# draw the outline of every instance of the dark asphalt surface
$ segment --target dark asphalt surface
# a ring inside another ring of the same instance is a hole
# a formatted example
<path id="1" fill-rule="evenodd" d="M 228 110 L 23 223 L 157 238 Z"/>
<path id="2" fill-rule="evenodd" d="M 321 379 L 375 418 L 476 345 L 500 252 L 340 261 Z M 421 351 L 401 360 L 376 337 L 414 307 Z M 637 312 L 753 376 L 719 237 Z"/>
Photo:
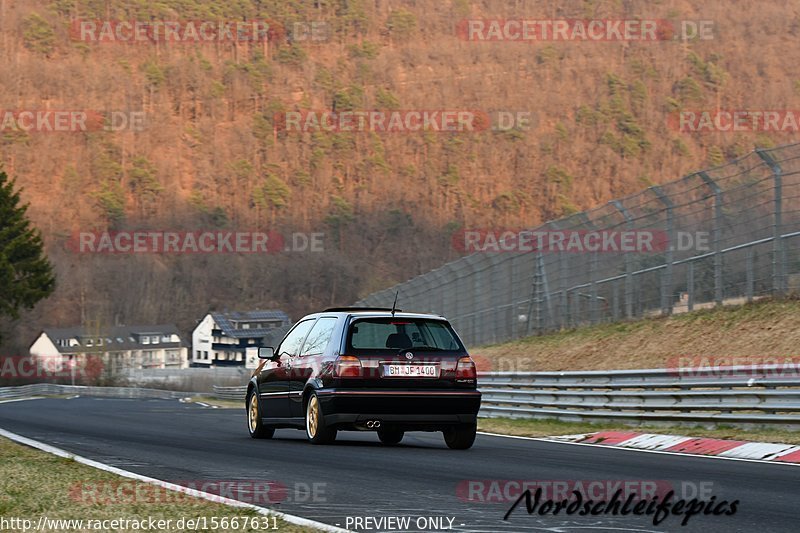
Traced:
<path id="1" fill-rule="evenodd" d="M 159 479 L 178 482 L 228 480 L 276 481 L 287 488 L 282 501 L 269 506 L 281 511 L 360 531 L 380 531 L 388 528 L 354 528 L 353 517 L 410 517 L 412 532 L 419 517 L 450 517 L 455 531 L 621 531 L 786 532 L 799 530 L 800 469 L 796 467 L 636 452 L 480 435 L 471 451 L 447 450 L 440 433 L 409 433 L 399 446 L 383 447 L 372 433 L 343 432 L 333 446 L 308 445 L 302 432 L 295 430 L 278 430 L 273 440 L 252 440 L 246 431 L 244 410 L 212 409 L 176 401 L 77 398 L 73 399 L 43 399 L 0 404 L 0 427 L 102 462 Z M 683 491 L 704 490 L 701 499 L 739 500 L 738 510 L 734 516 L 694 516 L 684 528 L 679 517 L 671 516 L 655 527 L 651 517 L 601 515 L 593 517 L 527 514 L 523 503 L 506 522 L 502 518 L 513 502 L 483 503 L 459 498 L 459 490 L 469 480 L 653 481 Z M 251 502 L 255 497 L 242 492 L 238 498 Z"/>

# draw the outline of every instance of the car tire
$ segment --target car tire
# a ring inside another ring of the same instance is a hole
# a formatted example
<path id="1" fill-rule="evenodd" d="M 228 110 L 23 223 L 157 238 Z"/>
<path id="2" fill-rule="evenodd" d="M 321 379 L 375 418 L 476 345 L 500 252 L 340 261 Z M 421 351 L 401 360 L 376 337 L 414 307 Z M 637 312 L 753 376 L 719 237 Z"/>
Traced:
<path id="1" fill-rule="evenodd" d="M 310 443 L 318 445 L 321 444 L 329 444 L 336 440 L 337 430 L 326 427 L 320 403 L 316 393 L 312 392 L 309 396 L 306 405 L 306 409 L 305 424 L 307 437 Z"/>
<path id="2" fill-rule="evenodd" d="M 273 437 L 275 429 L 264 425 L 261 419 L 258 397 L 255 389 L 252 389 L 248 395 L 246 405 L 248 428 L 251 438 L 262 439 L 268 439 Z"/>
<path id="3" fill-rule="evenodd" d="M 471 448 L 476 438 L 477 427 L 473 424 L 466 424 L 448 428 L 443 431 L 444 439 L 447 445 L 451 449 L 463 450 Z"/>
<path id="4" fill-rule="evenodd" d="M 400 443 L 404 436 L 404 431 L 395 429 L 384 429 L 382 428 L 377 430 L 377 434 L 380 441 L 384 444 L 391 445 L 395 445 Z"/>

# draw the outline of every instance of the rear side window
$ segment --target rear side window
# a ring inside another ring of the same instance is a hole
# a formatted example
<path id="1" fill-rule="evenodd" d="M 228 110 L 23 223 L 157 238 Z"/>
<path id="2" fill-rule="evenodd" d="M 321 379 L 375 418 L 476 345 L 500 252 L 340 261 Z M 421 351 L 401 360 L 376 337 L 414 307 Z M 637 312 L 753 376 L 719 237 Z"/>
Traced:
<path id="1" fill-rule="evenodd" d="M 316 355 L 320 355 L 324 353 L 330 341 L 337 322 L 336 317 L 324 317 L 319 319 L 309 333 L 302 350 L 300 353 L 304 356 Z"/>
<path id="2" fill-rule="evenodd" d="M 450 325 L 446 321 L 427 319 L 385 317 L 387 318 L 375 318 L 359 319 L 352 322 L 348 334 L 348 350 L 396 350 L 414 348 L 418 349 L 423 348 L 433 351 L 463 351 L 463 347 L 455 335 Z"/>

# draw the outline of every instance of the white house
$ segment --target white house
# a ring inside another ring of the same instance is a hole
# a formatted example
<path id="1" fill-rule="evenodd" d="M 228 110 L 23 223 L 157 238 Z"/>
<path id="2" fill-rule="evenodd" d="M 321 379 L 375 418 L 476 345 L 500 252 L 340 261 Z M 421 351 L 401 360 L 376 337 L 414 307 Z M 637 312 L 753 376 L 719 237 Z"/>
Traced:
<path id="1" fill-rule="evenodd" d="M 147 326 L 120 326 L 91 328 L 77 327 L 44 329 L 30 347 L 29 352 L 32 357 L 45 358 L 59 366 L 73 359 L 89 356 L 100 357 L 106 370 L 125 369 L 162 368 L 188 368 L 188 349 L 182 340 L 176 327 L 172 325 L 149 325 Z"/>
<path id="2" fill-rule="evenodd" d="M 286 331 L 291 323 L 287 314 L 279 310 L 267 310 L 265 311 L 235 312 L 210 312 L 202 319 L 192 333 L 192 349 L 191 362 L 192 366 L 246 366 L 247 348 L 261 346 L 265 337 L 269 338 Z"/>

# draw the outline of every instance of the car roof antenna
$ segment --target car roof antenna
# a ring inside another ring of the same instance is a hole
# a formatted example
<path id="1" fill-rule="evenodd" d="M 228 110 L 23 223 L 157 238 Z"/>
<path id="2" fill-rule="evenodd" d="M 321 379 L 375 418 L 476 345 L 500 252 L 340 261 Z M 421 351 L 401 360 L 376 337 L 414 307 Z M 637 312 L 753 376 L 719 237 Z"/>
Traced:
<path id="1" fill-rule="evenodd" d="M 396 305 L 399 293 L 399 289 L 396 293 L 394 301 L 392 306 L 391 313 L 392 317 L 394 317 L 396 310 Z"/>

